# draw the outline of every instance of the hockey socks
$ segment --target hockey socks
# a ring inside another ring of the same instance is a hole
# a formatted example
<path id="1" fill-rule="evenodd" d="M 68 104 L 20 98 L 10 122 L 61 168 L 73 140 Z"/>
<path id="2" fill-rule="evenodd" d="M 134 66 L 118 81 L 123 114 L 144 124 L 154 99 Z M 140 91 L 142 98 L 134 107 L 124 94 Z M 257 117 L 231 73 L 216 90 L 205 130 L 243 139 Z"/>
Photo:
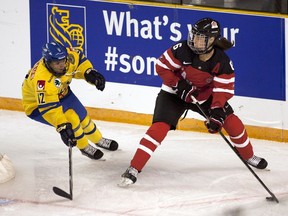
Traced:
<path id="1" fill-rule="evenodd" d="M 135 168 L 139 171 L 141 171 L 147 162 L 150 158 L 152 154 L 161 143 L 163 141 L 167 134 L 170 129 L 170 125 L 166 123 L 162 122 L 155 122 L 157 123 L 153 123 L 147 131 L 143 138 L 140 140 L 140 144 L 132 160 L 131 161 L 131 166 Z"/>
<path id="2" fill-rule="evenodd" d="M 252 145 L 248 136 L 245 128 L 242 122 L 236 115 L 232 114 L 226 118 L 223 128 L 224 127 L 226 131 L 230 137 L 230 139 L 238 151 L 241 156 L 244 160 L 248 160 L 249 158 L 253 157 L 254 154 Z"/>

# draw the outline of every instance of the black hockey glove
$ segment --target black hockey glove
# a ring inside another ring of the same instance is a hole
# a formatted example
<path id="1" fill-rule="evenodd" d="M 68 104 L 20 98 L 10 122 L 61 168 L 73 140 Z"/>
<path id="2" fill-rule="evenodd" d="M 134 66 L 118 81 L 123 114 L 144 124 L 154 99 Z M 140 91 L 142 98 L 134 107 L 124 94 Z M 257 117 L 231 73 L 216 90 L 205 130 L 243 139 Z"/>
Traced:
<path id="1" fill-rule="evenodd" d="M 221 131 L 222 128 L 225 120 L 227 116 L 225 111 L 224 109 L 219 107 L 220 108 L 214 108 L 209 111 L 209 115 L 208 120 L 205 121 L 205 125 L 210 133 L 216 133 L 220 131 Z"/>
<path id="2" fill-rule="evenodd" d="M 176 86 L 172 87 L 173 90 L 176 90 L 176 94 L 183 100 L 188 103 L 192 103 L 193 101 L 194 100 L 190 97 L 192 96 L 197 97 L 198 93 L 196 86 L 195 86 L 191 84 L 186 80 L 184 79 L 180 79 L 182 80 L 179 80 Z"/>
<path id="3" fill-rule="evenodd" d="M 72 147 L 76 146 L 77 143 L 75 138 L 74 131 L 73 131 L 71 123 L 64 123 L 62 124 L 57 126 L 57 129 L 56 129 L 58 133 L 60 133 L 62 141 L 69 147 L 71 145 Z"/>
<path id="4" fill-rule="evenodd" d="M 91 84 L 95 85 L 98 90 L 103 91 L 105 87 L 105 79 L 103 75 L 95 70 L 96 69 L 88 69 L 84 74 L 84 76 L 87 82 Z"/>

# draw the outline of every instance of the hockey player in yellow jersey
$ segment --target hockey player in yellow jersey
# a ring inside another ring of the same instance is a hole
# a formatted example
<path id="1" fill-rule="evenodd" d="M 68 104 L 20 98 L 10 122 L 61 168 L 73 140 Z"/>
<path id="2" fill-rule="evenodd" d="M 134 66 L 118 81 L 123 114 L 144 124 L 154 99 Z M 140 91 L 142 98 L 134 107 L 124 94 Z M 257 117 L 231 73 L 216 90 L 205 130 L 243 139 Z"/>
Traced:
<path id="1" fill-rule="evenodd" d="M 113 151 L 118 150 L 118 143 L 112 139 L 103 138 L 101 133 L 89 116 L 86 109 L 72 91 L 69 85 L 73 78 L 78 79 L 84 79 L 89 83 L 96 86 L 98 90 L 103 91 L 105 87 L 105 79 L 103 75 L 95 70 L 90 62 L 81 51 L 71 48 L 66 48 L 61 44 L 57 42 L 51 42 L 45 44 L 42 48 L 42 58 L 30 70 L 26 76 L 22 86 L 22 100 L 25 112 L 28 117 L 39 122 L 53 126 L 60 135 L 63 142 L 67 145 L 77 146 L 84 155 L 92 159 L 100 159 L 104 154 L 98 147 Z M 97 146 L 89 144 L 90 141 Z"/>

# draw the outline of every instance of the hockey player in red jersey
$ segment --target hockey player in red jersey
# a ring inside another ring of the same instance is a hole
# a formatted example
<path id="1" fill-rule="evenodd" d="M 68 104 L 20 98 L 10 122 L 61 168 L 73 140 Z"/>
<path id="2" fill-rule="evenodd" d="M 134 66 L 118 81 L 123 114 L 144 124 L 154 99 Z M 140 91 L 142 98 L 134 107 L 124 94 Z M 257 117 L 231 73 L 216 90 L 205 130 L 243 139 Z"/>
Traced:
<path id="1" fill-rule="evenodd" d="M 59 133 L 63 142 L 68 146 L 77 146 L 83 155 L 95 160 L 99 159 L 103 156 L 103 152 L 94 146 L 94 144 L 98 147 L 113 151 L 118 150 L 118 143 L 111 139 L 104 138 L 94 122 L 92 121 L 83 105 L 72 91 L 70 84 L 73 79 L 83 79 L 95 86 L 98 90 L 103 91 L 105 87 L 105 79 L 103 75 L 94 69 L 91 63 L 86 57 L 82 51 L 72 48 L 66 48 L 59 42 L 51 42 L 45 44 L 42 48 L 42 57 L 33 67 L 26 76 L 22 86 L 22 101 L 26 115 L 30 118 L 39 122 L 55 127 L 57 132 Z M 93 143 L 93 145 L 89 144 L 89 141 Z"/>
<path id="2" fill-rule="evenodd" d="M 153 117 L 153 122 L 141 140 L 140 144 L 133 157 L 127 170 L 122 175 L 120 186 L 126 186 L 136 182 L 138 173 L 142 171 L 143 168 L 157 148 L 165 138 L 169 130 L 175 130 L 178 121 L 182 114 L 188 109 L 203 115 L 191 98 L 193 98 L 197 100 L 208 117 L 208 121 L 204 121 L 209 133 L 218 133 L 223 127 L 228 134 L 233 144 L 243 159 L 250 165 L 259 169 L 265 169 L 267 166 L 267 160 L 254 155 L 253 148 L 250 141 L 242 121 L 234 114 L 233 110 L 228 101 L 234 94 L 234 69 L 231 61 L 224 51 L 234 45 L 231 42 L 220 36 L 220 26 L 218 22 L 210 18 L 205 18 L 198 21 L 194 24 L 189 32 L 187 40 L 179 42 L 164 52 L 157 61 L 156 66 L 156 70 L 163 82 L 161 89 L 157 97 Z"/>

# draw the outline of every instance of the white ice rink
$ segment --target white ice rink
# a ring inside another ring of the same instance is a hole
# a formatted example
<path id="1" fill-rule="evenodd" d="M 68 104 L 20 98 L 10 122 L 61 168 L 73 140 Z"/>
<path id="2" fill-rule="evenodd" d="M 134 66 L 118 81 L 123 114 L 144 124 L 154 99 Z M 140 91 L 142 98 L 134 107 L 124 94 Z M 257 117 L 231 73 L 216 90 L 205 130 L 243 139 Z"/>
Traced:
<path id="1" fill-rule="evenodd" d="M 142 172 L 138 176 L 136 184 L 126 188 L 117 187 L 121 175 L 128 166 L 140 140 L 148 127 L 144 126 L 99 121 L 95 121 L 102 132 L 103 136 L 117 140 L 120 146 L 120 150 L 113 152 L 105 151 L 106 161 L 94 161 L 81 155 L 79 149 L 73 148 L 73 167 L 74 197 L 73 201 L 57 196 L 52 192 L 52 186 L 58 186 L 69 193 L 68 158 L 68 151 L 54 128 L 37 123 L 29 119 L 21 112 L 6 111 L 0 110 L 0 152 L 8 155 L 13 162 L 16 170 L 16 178 L 9 182 L 0 185 L 0 216 L 67 216 L 103 216 L 113 215 L 138 216 L 179 216 L 183 215 L 202 216 L 288 216 L 288 144 L 284 143 L 252 139 L 256 155 L 262 156 L 267 159 L 270 171 L 264 171 L 254 170 L 257 174 L 278 199 L 280 203 L 265 201 L 268 193 L 219 135 L 180 131 L 170 131 L 167 138 L 156 151 Z"/>

